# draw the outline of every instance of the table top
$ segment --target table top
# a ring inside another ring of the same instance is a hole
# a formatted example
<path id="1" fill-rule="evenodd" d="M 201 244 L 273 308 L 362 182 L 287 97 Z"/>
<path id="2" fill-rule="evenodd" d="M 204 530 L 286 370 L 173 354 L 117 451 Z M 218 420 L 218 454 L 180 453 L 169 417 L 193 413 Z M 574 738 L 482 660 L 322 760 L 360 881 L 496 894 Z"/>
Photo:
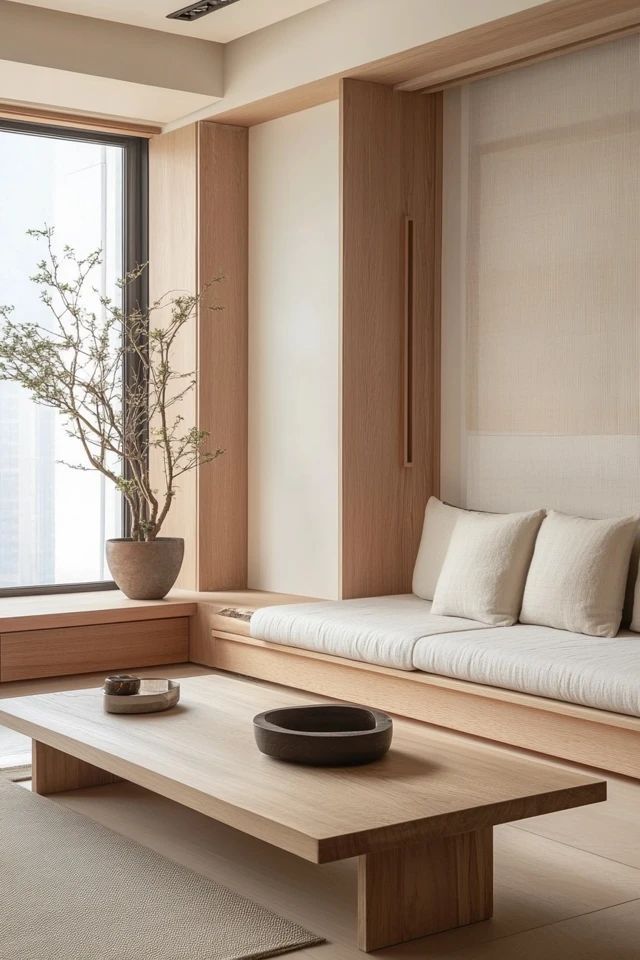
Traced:
<path id="1" fill-rule="evenodd" d="M 324 701 L 322 697 L 215 674 L 181 680 L 181 702 L 173 711 L 147 715 L 107 715 L 102 710 L 102 690 L 79 690 L 0 700 L 0 723 L 313 862 L 327 862 L 434 837 L 452 835 L 606 799 L 606 782 L 522 756 L 515 756 L 504 749 L 414 721 L 394 718 L 394 739 L 390 752 L 381 760 L 365 766 L 346 768 L 315 768 L 283 763 L 260 754 L 253 739 L 252 716 L 268 708 Z"/>

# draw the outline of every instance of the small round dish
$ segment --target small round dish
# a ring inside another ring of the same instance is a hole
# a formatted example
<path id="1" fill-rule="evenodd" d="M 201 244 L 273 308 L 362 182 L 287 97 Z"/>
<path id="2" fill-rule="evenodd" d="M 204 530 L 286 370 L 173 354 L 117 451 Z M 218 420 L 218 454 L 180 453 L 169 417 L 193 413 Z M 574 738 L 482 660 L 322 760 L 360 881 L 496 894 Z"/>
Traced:
<path id="1" fill-rule="evenodd" d="M 365 707 L 339 704 L 315 705 L 271 709 L 255 716 L 253 720 L 254 735 L 259 751 L 281 761 L 317 766 L 341 766 L 365 764 L 381 758 L 389 749 L 393 734 L 393 724 L 391 718 L 382 712 Z"/>
<path id="2" fill-rule="evenodd" d="M 141 681 L 139 677 L 128 674 L 116 674 L 118 675 L 107 676 L 104 681 L 104 692 L 110 695 L 117 696 L 129 696 L 139 692 Z"/>
<path id="3" fill-rule="evenodd" d="M 180 685 L 177 681 L 158 678 L 141 678 L 139 692 L 128 695 L 114 695 L 104 692 L 103 697 L 103 705 L 105 712 L 115 714 L 138 714 L 159 712 L 171 709 L 178 703 L 180 696 Z"/>

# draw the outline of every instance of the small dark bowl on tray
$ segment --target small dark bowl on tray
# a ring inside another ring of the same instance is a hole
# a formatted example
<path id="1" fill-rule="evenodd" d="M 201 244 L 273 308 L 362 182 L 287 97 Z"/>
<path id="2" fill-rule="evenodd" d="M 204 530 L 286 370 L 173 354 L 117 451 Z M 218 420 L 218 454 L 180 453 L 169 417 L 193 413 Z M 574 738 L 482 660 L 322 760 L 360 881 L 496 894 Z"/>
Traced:
<path id="1" fill-rule="evenodd" d="M 138 691 L 128 693 L 121 690 L 117 693 L 112 693 L 113 685 L 105 683 L 103 698 L 103 705 L 105 712 L 115 714 L 138 714 L 163 712 L 172 708 L 179 702 L 180 694 L 180 682 L 165 678 L 146 678 L 130 678 L 138 680 Z M 106 678 L 110 680 L 118 680 L 123 678 Z"/>
<path id="2" fill-rule="evenodd" d="M 336 704 L 316 705 L 280 708 L 266 711 L 255 716 L 253 720 L 254 734 L 258 748 L 264 754 L 283 761 L 318 766 L 339 766 L 364 764 L 381 758 L 390 748 L 393 732 L 392 720 L 386 714 L 366 707 Z"/>

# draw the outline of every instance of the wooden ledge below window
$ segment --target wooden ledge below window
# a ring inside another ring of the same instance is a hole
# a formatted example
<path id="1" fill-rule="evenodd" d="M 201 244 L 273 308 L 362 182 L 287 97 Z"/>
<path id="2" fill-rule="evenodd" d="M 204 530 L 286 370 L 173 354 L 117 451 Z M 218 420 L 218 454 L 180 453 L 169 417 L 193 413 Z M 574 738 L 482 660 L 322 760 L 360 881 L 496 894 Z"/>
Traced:
<path id="1" fill-rule="evenodd" d="M 95 592 L 9 597 L 0 599 L 0 635 L 18 631 L 96 624 L 102 624 L 190 616 L 198 609 L 194 600 L 173 594 L 161 601 L 141 601 L 129 600 L 118 590 L 108 590 Z"/>
<path id="2" fill-rule="evenodd" d="M 83 625 L 117 623 L 194 616 L 201 605 L 212 615 L 226 608 L 249 610 L 273 604 L 302 602 L 315 599 L 311 598 L 249 590 L 201 592 L 182 590 L 172 591 L 165 599 L 157 601 L 143 601 L 129 600 L 117 589 L 93 592 L 10 597 L 0 598 L 0 635 L 20 631 Z"/>
<path id="3" fill-rule="evenodd" d="M 212 628 L 248 633 L 251 612 L 257 607 L 306 599 L 256 591 L 216 592 L 203 593 L 175 590 L 162 601 L 131 601 L 118 590 L 104 591 L 4 598 L 0 600 L 0 683 L 96 672 L 112 672 L 199 660 L 209 644 Z"/>

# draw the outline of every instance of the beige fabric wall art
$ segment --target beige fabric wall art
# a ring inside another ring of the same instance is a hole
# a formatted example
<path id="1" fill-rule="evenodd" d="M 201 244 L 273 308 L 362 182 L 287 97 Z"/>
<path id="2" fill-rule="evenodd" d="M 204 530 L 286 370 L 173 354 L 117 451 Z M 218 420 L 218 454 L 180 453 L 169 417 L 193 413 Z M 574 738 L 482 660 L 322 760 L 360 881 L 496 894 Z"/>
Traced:
<path id="1" fill-rule="evenodd" d="M 443 499 L 475 509 L 505 511 L 549 507 L 590 516 L 622 515 L 640 509 L 640 332 L 638 267 L 640 252 L 640 37 L 633 36 L 487 79 L 445 94 L 445 151 L 443 283 Z"/>

